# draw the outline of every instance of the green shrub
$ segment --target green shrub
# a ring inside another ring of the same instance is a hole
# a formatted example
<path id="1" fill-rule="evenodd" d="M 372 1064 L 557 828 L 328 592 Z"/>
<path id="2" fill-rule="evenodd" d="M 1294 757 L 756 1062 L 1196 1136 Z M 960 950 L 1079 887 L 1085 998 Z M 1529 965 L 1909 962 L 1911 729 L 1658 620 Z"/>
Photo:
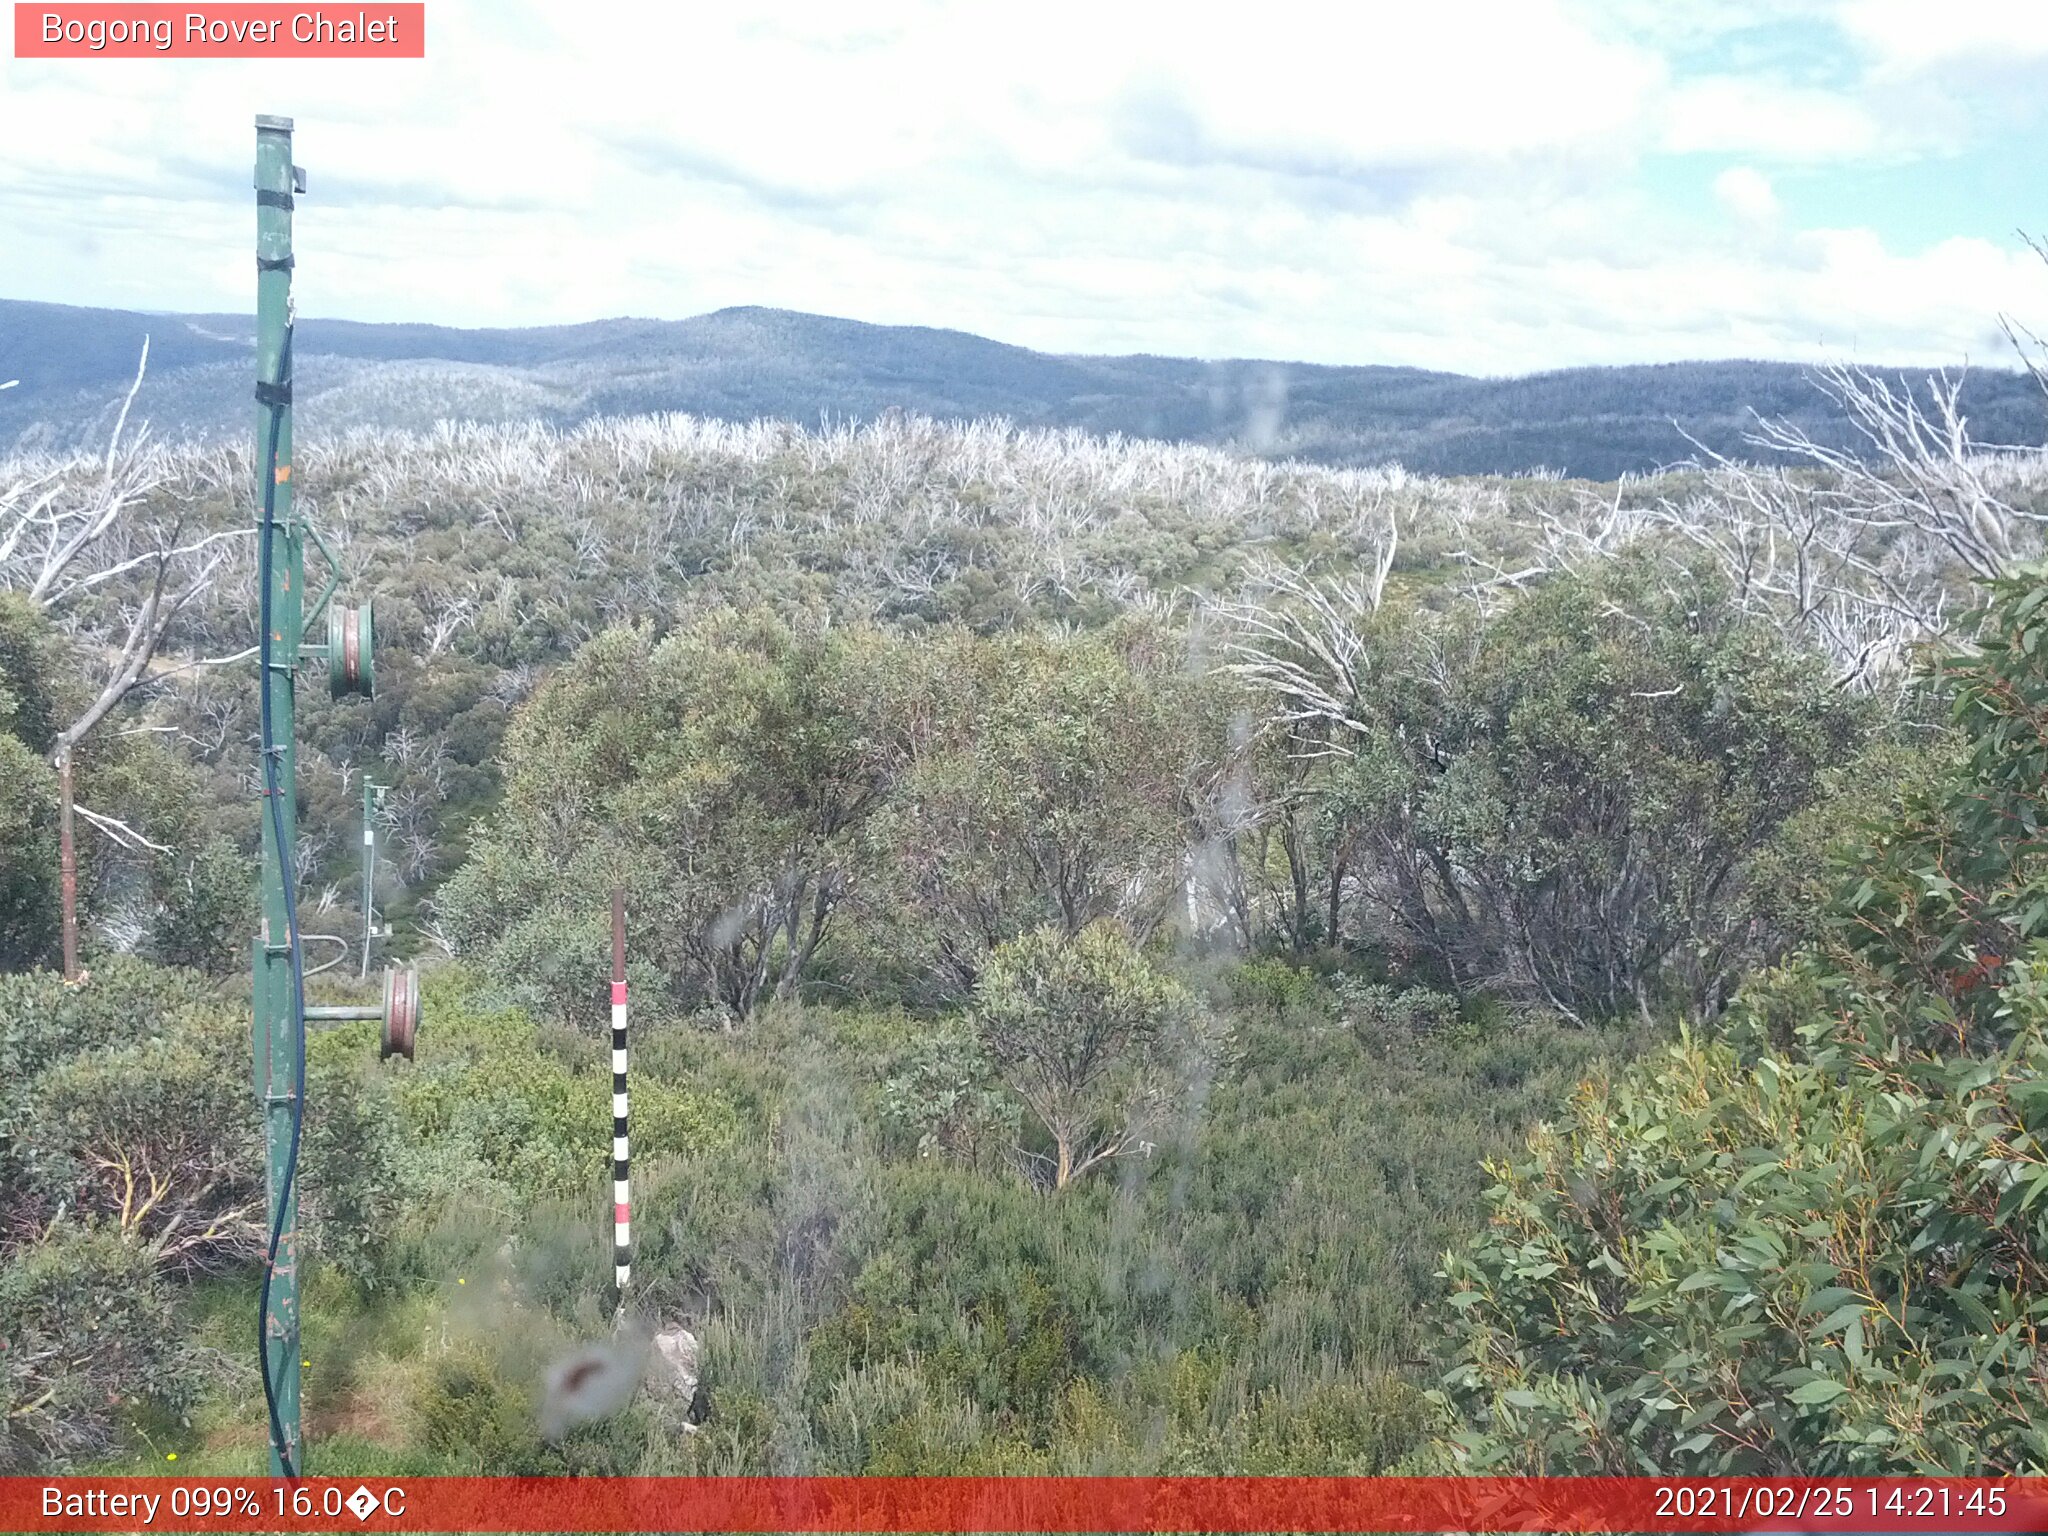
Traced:
<path id="1" fill-rule="evenodd" d="M 115 1448 L 127 1407 L 146 1397 L 178 1403 L 187 1397 L 192 1381 L 181 1365 L 171 1301 L 152 1254 L 112 1229 L 65 1221 L 0 1261 L 0 1475 L 56 1471 Z"/>
<path id="2" fill-rule="evenodd" d="M 410 1166 L 403 1143 L 404 1133 L 389 1073 L 380 1069 L 366 1042 L 342 1037 L 328 1051 L 309 1048 L 307 1110 L 298 1180 L 301 1242 L 312 1256 L 334 1267 L 359 1284 L 374 1286 L 383 1278 L 391 1238 L 413 1191 L 406 1187 Z"/>
<path id="3" fill-rule="evenodd" d="M 1231 1001 L 1240 1009 L 1260 1008 L 1279 1013 L 1292 1008 L 1317 1007 L 1327 996 L 1321 983 L 1310 968 L 1293 966 L 1279 956 L 1248 960 L 1226 973 L 1225 982 Z"/>
<path id="4" fill-rule="evenodd" d="M 1362 1035 L 1400 1039 L 1442 1033 L 1456 1028 L 1462 1020 L 1458 999 L 1425 986 L 1399 989 L 1380 983 L 1363 982 L 1341 974 L 1332 980 L 1344 1022 Z"/>
<path id="5" fill-rule="evenodd" d="M 57 835 L 57 781 L 55 771 L 23 742 L 6 731 L 4 680 L 0 680 L 0 846 L 7 849 L 6 869 L 0 875 L 0 972 L 47 962 L 59 953 L 59 851 Z"/>
<path id="6" fill-rule="evenodd" d="M 504 1369 L 504 1362 L 480 1344 L 469 1344 L 450 1351 L 433 1360 L 413 1399 L 411 1409 L 423 1447 L 455 1464 L 501 1475 L 537 1472 L 545 1452 L 539 1433 L 534 1382 L 512 1379 Z"/>
<path id="7" fill-rule="evenodd" d="M 165 881 L 164 899 L 151 936 L 151 949 L 163 963 L 217 975 L 241 970 L 249 964 L 249 936 L 256 926 L 256 865 L 231 840 L 216 834 Z"/>
<path id="8" fill-rule="evenodd" d="M 948 1380 L 933 1378 L 915 1362 L 890 1360 L 839 1375 L 815 1416 L 816 1473 L 823 1475 L 902 1476 L 972 1475 L 988 1471 L 990 1431 L 986 1419 Z"/>
<path id="9" fill-rule="evenodd" d="M 247 1076 L 239 1069 L 248 1049 L 249 1030 L 244 1022 L 195 1008 L 148 1037 L 74 1054 L 39 1076 L 30 1106 L 16 1128 L 15 1151 L 26 1171 L 26 1183 L 48 1208 L 58 1203 L 114 1226 L 172 1267 L 202 1269 L 260 1256 L 264 1219 L 264 1165 L 258 1116 Z"/>
<path id="10" fill-rule="evenodd" d="M 21 1085 L 69 1055 L 152 1036 L 190 1005 L 218 1002 L 222 995 L 216 985 L 196 973 L 117 955 L 98 960 L 82 982 L 68 986 L 57 971 L 42 970 L 0 975 L 0 1085 Z"/>
<path id="11" fill-rule="evenodd" d="M 1055 1191 L 1110 1159 L 1148 1149 L 1185 1087 L 1184 1076 L 1199 1045 L 1195 1027 L 1197 1010 L 1186 989 L 1151 965 L 1116 924 L 1102 920 L 1071 934 L 1050 924 L 1000 946 L 991 953 L 975 990 L 974 1024 L 986 1054 L 1053 1144 L 1043 1182 Z"/>
<path id="12" fill-rule="evenodd" d="M 471 1166 L 525 1198 L 583 1190 L 605 1174 L 611 1157 L 611 1079 L 608 1044 L 579 1039 L 580 1062 L 565 1061 L 531 1020 L 518 1010 L 480 1010 L 474 995 L 450 986 L 428 1001 L 428 1025 L 415 1067 L 398 1080 L 397 1096 L 406 1130 L 420 1158 L 452 1172 Z M 728 1143 L 739 1133 L 739 1114 L 728 1099 L 710 1086 L 664 1080 L 647 1070 L 635 1070 L 631 1084 L 634 1155 L 654 1157 Z"/>
<path id="13" fill-rule="evenodd" d="M 2048 821 L 2048 574 L 2035 570 L 1993 586 L 1975 653 L 1948 666 L 1966 757 L 1942 781 L 1911 793 L 1861 841 L 1807 951 L 1749 985 L 1722 1038 L 1688 1038 L 1664 1056 L 1584 1087 L 1521 1159 L 1495 1164 L 1490 1228 L 1446 1262 L 1460 1363 L 1443 1385 L 1459 1424 L 1449 1451 L 1465 1467 L 1526 1471 L 1693 1474 L 2001 1474 L 2048 1469 L 2048 1423 L 2036 1336 L 2048 1315 L 2048 871 L 2037 828 Z"/>
<path id="14" fill-rule="evenodd" d="M 2023 1162 L 2048 1099 L 2048 1010 L 2033 1002 L 2023 1042 L 1993 1058 L 1893 1063 L 1816 1043 L 1781 1058 L 1694 1039 L 1611 1084 L 1589 1085 L 1523 1160 L 1497 1168 L 1490 1231 L 1448 1262 L 1463 1360 L 1445 1386 L 1466 1427 L 1455 1441 L 1462 1464 L 1478 1469 L 1692 1475 L 1993 1474 L 2048 1467 L 2048 1412 L 2039 1399 L 2032 1332 L 2048 1314 L 2048 1207 L 2022 1208 L 2048 1181 Z"/>
<path id="15" fill-rule="evenodd" d="M 884 1127 L 897 1133 L 921 1157 L 942 1154 L 973 1164 L 992 1164 L 1015 1146 L 1018 1117 L 1017 1103 L 1006 1093 L 974 1031 L 951 1019 L 928 1026 L 898 1055 L 881 1087 L 881 1115 Z"/>

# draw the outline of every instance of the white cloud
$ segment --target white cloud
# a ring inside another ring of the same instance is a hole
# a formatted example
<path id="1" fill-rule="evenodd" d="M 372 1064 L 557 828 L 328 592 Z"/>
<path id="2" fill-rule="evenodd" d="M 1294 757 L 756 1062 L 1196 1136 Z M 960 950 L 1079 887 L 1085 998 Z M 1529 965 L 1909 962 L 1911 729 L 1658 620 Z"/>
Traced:
<path id="1" fill-rule="evenodd" d="M 1839 15 L 1840 24 L 1854 41 L 1873 56 L 1884 74 L 1907 74 L 1958 59 L 1975 58 L 2004 62 L 2048 56 L 2048 7 L 2037 0 L 1945 0 L 1938 5 L 1922 0 L 1844 0 Z"/>
<path id="2" fill-rule="evenodd" d="M 250 114 L 291 112 L 312 187 L 299 212 L 301 306 L 308 313 L 510 326 L 758 303 L 968 329 L 1039 347 L 1397 362 L 1492 372 L 1694 354 L 1813 356 L 1822 336 L 1906 361 L 1953 359 L 2001 308 L 2048 310 L 2037 269 L 1990 245 L 1900 254 L 1872 235 L 1788 231 L 1767 172 L 1797 162 L 1860 163 L 1893 153 L 1909 131 L 1856 89 L 1796 88 L 1728 66 L 1703 79 L 1674 74 L 1674 50 L 1711 47 L 1712 33 L 1652 23 L 1669 8 L 1478 0 L 1397 9 L 1289 1 L 1251 10 L 1057 0 L 1030 9 L 920 0 L 848 6 L 801 0 L 758 11 L 671 5 L 562 7 L 504 0 L 435 0 L 426 60 L 400 63 L 0 63 L 0 142 L 35 147 L 0 164 L 0 295 L 141 307 L 240 310 L 248 301 Z M 1714 193 L 1736 222 L 1682 216 L 1637 175 L 1644 157 L 1671 152 L 1726 157 Z"/>
<path id="3" fill-rule="evenodd" d="M 1663 107 L 1663 146 L 1678 153 L 1712 152 L 1767 156 L 1790 163 L 1835 160 L 1865 155 L 1880 142 L 1879 125 L 1862 105 L 1835 92 L 1794 88 L 1762 78 L 1718 76 L 1688 82 L 1675 89 Z"/>
<path id="4" fill-rule="evenodd" d="M 1769 178 L 1750 166 L 1735 166 L 1722 171 L 1713 181 L 1713 191 L 1725 208 L 1747 223 L 1761 225 L 1773 224 L 1781 211 L 1779 203 Z"/>

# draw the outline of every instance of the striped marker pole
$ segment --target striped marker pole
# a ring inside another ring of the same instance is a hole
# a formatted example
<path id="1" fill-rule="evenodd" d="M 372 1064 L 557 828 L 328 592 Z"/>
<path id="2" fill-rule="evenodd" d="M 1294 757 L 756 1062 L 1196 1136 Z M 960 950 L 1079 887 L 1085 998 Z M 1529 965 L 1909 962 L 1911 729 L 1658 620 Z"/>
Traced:
<path id="1" fill-rule="evenodd" d="M 628 1005 L 625 972 L 624 887 L 614 887 L 612 898 L 612 972 L 611 993 L 615 1284 L 623 1294 L 630 1282 L 629 1149 L 627 1070 Z"/>

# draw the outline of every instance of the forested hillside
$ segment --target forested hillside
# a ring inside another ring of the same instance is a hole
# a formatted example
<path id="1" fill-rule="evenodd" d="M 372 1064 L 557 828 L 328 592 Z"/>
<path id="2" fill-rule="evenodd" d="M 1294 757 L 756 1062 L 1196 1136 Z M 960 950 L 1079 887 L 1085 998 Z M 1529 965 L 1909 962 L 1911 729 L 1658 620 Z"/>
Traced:
<path id="1" fill-rule="evenodd" d="M 1358 467 L 1397 463 L 1418 474 L 1516 474 L 1541 469 L 1597 480 L 1652 471 L 1693 456 L 1689 435 L 1712 452 L 1776 461 L 1786 456 L 1745 440 L 1759 416 L 1790 421 L 1832 447 L 1868 451 L 1799 365 L 1738 361 L 1571 369 L 1516 378 L 1477 378 L 1413 368 L 1321 366 L 1282 361 L 1048 355 L 961 332 L 860 322 L 763 308 L 736 308 L 675 322 L 624 319 L 508 331 L 305 319 L 298 327 L 296 376 L 302 433 L 331 434 L 357 427 L 425 431 L 446 420 L 569 427 L 602 415 L 679 412 L 740 422 L 769 417 L 814 427 L 907 412 L 955 422 L 1001 416 L 1023 427 L 1051 427 L 1219 446 L 1266 458 Z M 152 315 L 0 300 L 0 383 L 0 445 L 63 450 L 101 441 L 147 336 L 152 364 L 137 405 L 163 435 L 241 439 L 247 431 L 251 322 L 247 315 Z M 2036 391 L 2024 373 L 1997 365 L 1968 374 L 1961 402 L 1978 442 L 2037 445 L 2044 438 Z M 1925 393 L 1920 369 L 1890 375 Z"/>
<path id="2" fill-rule="evenodd" d="M 368 1024 L 314 1035 L 304 1171 L 307 1419 L 311 1470 L 718 1472 L 2039 1471 L 2048 1465 L 2036 1329 L 2048 1312 L 2040 850 L 2048 460 L 1973 441 L 1964 398 L 1840 372 L 1822 379 L 1837 429 L 1760 428 L 1779 465 L 1715 461 L 1608 483 L 1327 468 L 1203 447 L 908 416 L 818 430 L 674 416 L 316 436 L 292 466 L 350 597 L 377 601 L 376 698 L 301 697 L 299 902 L 308 935 L 356 936 L 361 775 L 385 782 L 379 908 L 429 981 L 416 1061 L 377 1062 Z M 82 457 L 23 452 L 0 464 L 0 1216 L 0 1471 L 82 1466 L 246 1472 L 265 1455 L 250 1331 L 262 1244 L 260 1127 L 245 1068 L 256 805 L 251 463 L 240 445 L 134 445 Z M 686 1328 L 701 1345 L 694 1386 L 573 1425 L 550 1410 L 546 1366 L 613 1331 L 608 901 L 624 885 L 634 1030 L 634 1327 Z M 76 773 L 86 977 L 58 975 L 56 759 Z M 351 963 L 312 980 L 316 1002 L 355 996 Z M 1832 446 L 1861 427 L 1889 446 L 1867 462 Z"/>

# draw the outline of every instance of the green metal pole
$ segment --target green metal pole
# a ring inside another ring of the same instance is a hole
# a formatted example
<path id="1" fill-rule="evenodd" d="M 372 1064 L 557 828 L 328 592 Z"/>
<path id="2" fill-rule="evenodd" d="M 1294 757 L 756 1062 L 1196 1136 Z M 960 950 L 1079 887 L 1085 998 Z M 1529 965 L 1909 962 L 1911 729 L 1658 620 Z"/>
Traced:
<path id="1" fill-rule="evenodd" d="M 279 1217 L 295 1106 L 303 1090 L 297 1067 L 297 1040 L 304 1023 L 296 1015 L 285 882 L 292 876 L 295 842 L 294 682 L 302 638 L 303 535 L 293 518 L 291 410 L 286 402 L 278 428 L 274 488 L 275 521 L 270 530 L 270 657 L 262 685 L 269 693 L 279 789 L 279 816 L 274 822 L 267 799 L 262 819 L 261 932 L 256 942 L 254 982 L 256 1085 L 265 1115 L 269 1221 L 281 1230 L 263 1330 L 268 1369 L 291 1468 L 303 1472 L 300 1450 L 300 1332 L 296 1237 L 296 1181 Z M 292 197 L 295 191 L 290 118 L 258 116 L 256 169 L 258 253 L 257 378 L 264 385 L 280 382 L 291 312 Z M 259 519 L 269 485 L 268 452 L 273 428 L 271 407 L 258 407 L 256 501 Z M 276 1443 L 269 1450 L 272 1476 L 286 1469 Z"/>

